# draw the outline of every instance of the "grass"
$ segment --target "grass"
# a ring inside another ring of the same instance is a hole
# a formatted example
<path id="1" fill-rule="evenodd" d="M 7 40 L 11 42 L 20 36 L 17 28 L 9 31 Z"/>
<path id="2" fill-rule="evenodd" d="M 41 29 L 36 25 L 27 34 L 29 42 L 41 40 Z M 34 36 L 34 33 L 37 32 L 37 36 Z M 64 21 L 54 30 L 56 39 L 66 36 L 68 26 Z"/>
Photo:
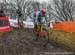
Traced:
<path id="1" fill-rule="evenodd" d="M 49 31 L 49 35 L 50 37 L 49 38 L 54 40 L 52 41 L 56 41 L 54 42 L 64 45 L 65 47 L 69 47 L 71 49 L 75 49 L 75 33 L 71 33 L 58 30 L 51 30 Z"/>
<path id="2" fill-rule="evenodd" d="M 4 34 L 5 33 L 0 33 L 0 37 L 2 37 Z"/>
<path id="3" fill-rule="evenodd" d="M 12 30 L 8 32 L 1 32 L 0 34 L 0 38 L 1 38 L 8 33 L 13 32 L 13 30 Z"/>

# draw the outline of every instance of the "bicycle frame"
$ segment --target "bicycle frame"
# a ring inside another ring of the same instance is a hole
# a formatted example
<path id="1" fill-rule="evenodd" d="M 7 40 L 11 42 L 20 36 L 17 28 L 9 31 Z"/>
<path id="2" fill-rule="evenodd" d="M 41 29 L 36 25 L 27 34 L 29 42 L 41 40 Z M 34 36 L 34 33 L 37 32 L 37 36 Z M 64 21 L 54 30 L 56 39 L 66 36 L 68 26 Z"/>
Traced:
<path id="1" fill-rule="evenodd" d="M 38 33 L 41 37 L 45 37 L 46 33 L 45 29 L 44 31 L 45 27 L 44 22 L 43 24 L 42 22 L 38 24 Z"/>

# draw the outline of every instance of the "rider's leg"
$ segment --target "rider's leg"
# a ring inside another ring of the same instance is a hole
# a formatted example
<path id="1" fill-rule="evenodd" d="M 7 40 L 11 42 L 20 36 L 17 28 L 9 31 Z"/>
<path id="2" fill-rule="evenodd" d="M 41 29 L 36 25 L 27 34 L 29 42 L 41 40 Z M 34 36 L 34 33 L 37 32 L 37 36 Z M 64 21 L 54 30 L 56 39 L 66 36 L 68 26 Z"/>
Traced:
<path id="1" fill-rule="evenodd" d="M 45 42 L 43 46 L 44 46 L 45 49 L 47 45 L 48 45 L 49 41 L 49 35 L 48 30 L 44 29 L 45 31 Z"/>
<path id="2" fill-rule="evenodd" d="M 38 29 L 38 25 L 36 24 L 34 24 L 34 28 L 35 34 L 35 40 L 34 38 L 35 41 L 39 39 Z"/>

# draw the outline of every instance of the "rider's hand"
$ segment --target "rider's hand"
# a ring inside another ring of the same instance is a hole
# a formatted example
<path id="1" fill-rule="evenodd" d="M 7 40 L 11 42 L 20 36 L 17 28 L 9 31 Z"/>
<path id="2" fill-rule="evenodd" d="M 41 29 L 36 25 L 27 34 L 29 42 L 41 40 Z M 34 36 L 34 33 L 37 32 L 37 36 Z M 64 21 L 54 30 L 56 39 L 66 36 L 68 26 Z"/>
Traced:
<path id="1" fill-rule="evenodd" d="M 38 26 L 38 23 L 37 24 Z"/>
<path id="2" fill-rule="evenodd" d="M 36 22 L 34 23 L 38 25 L 38 22 Z"/>

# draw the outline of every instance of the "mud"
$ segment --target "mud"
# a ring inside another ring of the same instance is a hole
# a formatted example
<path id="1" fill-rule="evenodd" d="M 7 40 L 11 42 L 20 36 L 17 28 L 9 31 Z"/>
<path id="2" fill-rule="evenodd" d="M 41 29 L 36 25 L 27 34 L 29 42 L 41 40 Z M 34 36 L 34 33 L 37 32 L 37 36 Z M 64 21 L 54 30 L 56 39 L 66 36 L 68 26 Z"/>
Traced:
<path id="1" fill-rule="evenodd" d="M 44 47 L 43 49 L 43 44 L 42 40 L 36 41 L 32 40 L 36 37 L 35 36 L 33 32 L 33 30 L 27 29 L 14 29 L 12 32 L 5 34 L 3 38 L 0 38 L 0 55 L 61 55 L 63 54 L 52 54 L 58 52 L 58 53 L 65 52 L 66 52 L 66 50 L 59 47 L 57 47 L 57 48 L 49 43 L 48 44 L 45 49 Z M 72 55 L 73 54 L 69 54 L 67 55 Z M 66 55 L 67 54 L 65 54 L 62 55 Z"/>

